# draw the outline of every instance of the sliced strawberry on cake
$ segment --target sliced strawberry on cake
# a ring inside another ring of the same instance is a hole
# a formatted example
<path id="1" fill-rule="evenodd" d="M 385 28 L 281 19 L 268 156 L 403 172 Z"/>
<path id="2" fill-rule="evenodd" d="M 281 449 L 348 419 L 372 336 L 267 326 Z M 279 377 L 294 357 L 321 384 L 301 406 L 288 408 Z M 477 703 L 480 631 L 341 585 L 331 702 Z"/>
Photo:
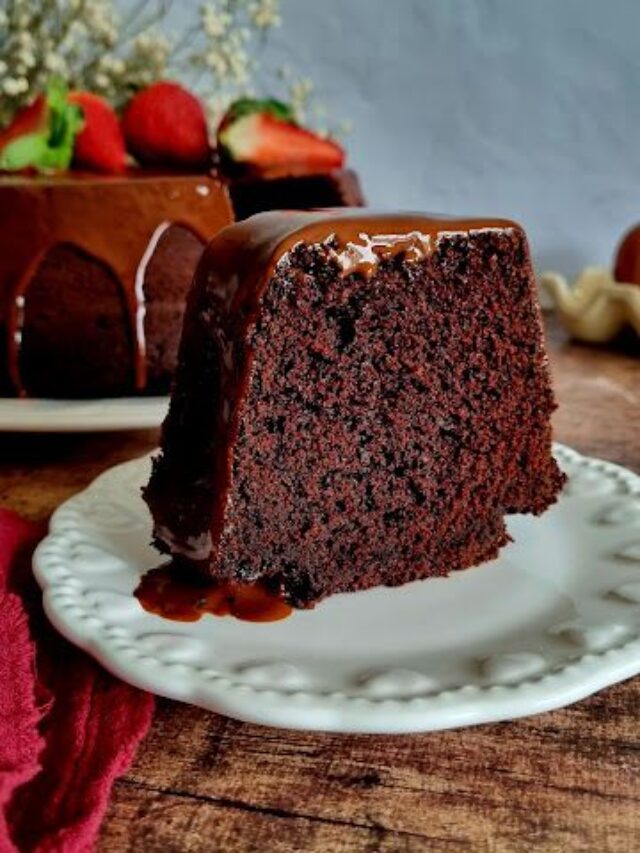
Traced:
<path id="1" fill-rule="evenodd" d="M 260 175 L 268 175 L 280 172 L 323 172 L 342 168 L 345 158 L 344 150 L 335 142 L 298 125 L 291 107 L 275 99 L 260 100 L 242 99 L 232 104 L 218 127 L 218 145 L 224 162 Z"/>

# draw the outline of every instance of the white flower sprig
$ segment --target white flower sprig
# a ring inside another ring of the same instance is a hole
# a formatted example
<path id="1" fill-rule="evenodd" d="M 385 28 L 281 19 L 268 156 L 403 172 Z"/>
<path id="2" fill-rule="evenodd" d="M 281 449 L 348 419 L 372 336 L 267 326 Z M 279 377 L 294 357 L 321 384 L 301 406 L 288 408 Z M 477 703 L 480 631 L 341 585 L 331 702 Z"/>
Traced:
<path id="1" fill-rule="evenodd" d="M 128 98 L 134 90 L 167 74 L 170 46 L 167 39 L 153 31 L 166 14 L 170 0 L 141 0 L 126 18 L 122 18 L 112 0 L 9 0 L 0 17 L 0 123 L 6 123 L 17 110 L 46 88 L 49 80 L 54 74 L 65 80 L 73 89 L 89 89 L 105 96 L 118 105 Z"/>
<path id="2" fill-rule="evenodd" d="M 0 12 L 0 126 L 6 124 L 18 109 L 31 101 L 53 75 L 59 76 L 73 89 L 88 89 L 105 97 L 120 108 L 135 91 L 159 79 L 168 78 L 183 80 L 203 98 L 213 124 L 234 98 L 251 94 L 251 83 L 258 69 L 258 49 L 270 31 L 281 24 L 280 0 L 209 0 L 199 8 L 198 21 L 172 41 L 158 29 L 167 15 L 173 0 L 137 0 L 126 15 L 120 13 L 113 0 L 8 0 Z M 302 119 L 313 88 L 310 82 L 289 72 L 286 80 L 294 107 Z"/>
<path id="3" fill-rule="evenodd" d="M 281 24 L 280 0 L 209 0 L 199 8 L 200 25 L 187 32 L 177 45 L 172 58 L 184 74 L 197 80 L 197 89 L 202 95 L 212 122 L 216 122 L 231 101 L 238 97 L 252 94 L 251 83 L 258 69 L 258 49 L 269 31 Z"/>

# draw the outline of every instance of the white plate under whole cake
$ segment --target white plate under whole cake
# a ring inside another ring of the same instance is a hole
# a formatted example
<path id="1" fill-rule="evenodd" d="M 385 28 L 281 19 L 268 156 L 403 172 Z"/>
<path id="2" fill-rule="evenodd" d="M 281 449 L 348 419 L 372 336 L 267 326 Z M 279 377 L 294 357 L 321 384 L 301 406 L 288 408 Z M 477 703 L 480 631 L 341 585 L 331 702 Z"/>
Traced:
<path id="1" fill-rule="evenodd" d="M 208 616 L 194 623 L 172 622 L 144 611 L 132 594 L 142 574 L 160 561 L 150 542 L 151 519 L 139 491 L 149 474 L 149 458 L 129 462 L 104 473 L 87 490 L 64 503 L 52 517 L 50 534 L 39 546 L 33 560 L 49 618 L 62 633 L 126 681 L 159 694 L 252 722 L 301 729 L 385 733 L 426 731 L 514 718 L 564 706 L 640 671 L 640 477 L 611 463 L 585 457 L 558 445 L 554 451 L 570 479 L 558 503 L 540 517 L 512 516 L 508 526 L 514 540 L 493 562 L 440 579 L 421 581 L 396 589 L 382 588 L 329 598 L 312 610 L 297 612 L 280 622 L 262 624 Z"/>
<path id="2" fill-rule="evenodd" d="M 90 432 L 155 428 L 161 424 L 167 412 L 169 397 L 115 397 L 100 399 L 78 400 L 0 398 L 0 432 Z"/>

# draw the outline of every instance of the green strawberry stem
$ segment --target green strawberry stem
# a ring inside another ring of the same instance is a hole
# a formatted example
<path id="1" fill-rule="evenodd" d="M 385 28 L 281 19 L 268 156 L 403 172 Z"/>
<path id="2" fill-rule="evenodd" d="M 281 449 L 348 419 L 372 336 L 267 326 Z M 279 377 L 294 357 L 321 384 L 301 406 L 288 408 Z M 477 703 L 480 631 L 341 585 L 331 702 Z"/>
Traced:
<path id="1" fill-rule="evenodd" d="M 18 171 L 28 168 L 33 168 L 42 172 L 67 169 L 72 161 L 75 138 L 82 128 L 84 121 L 81 108 L 67 101 L 68 92 L 65 83 L 59 78 L 53 78 L 49 83 L 43 105 L 43 113 L 34 127 L 27 130 L 25 134 L 13 139 L 0 150 L 0 170 L 9 171 Z"/>
<path id="2" fill-rule="evenodd" d="M 268 114 L 281 121 L 293 124 L 297 124 L 295 113 L 292 107 L 288 104 L 274 98 L 262 99 L 256 99 L 247 97 L 238 99 L 229 106 L 221 123 L 221 128 L 249 115 L 257 113 L 262 114 Z"/>

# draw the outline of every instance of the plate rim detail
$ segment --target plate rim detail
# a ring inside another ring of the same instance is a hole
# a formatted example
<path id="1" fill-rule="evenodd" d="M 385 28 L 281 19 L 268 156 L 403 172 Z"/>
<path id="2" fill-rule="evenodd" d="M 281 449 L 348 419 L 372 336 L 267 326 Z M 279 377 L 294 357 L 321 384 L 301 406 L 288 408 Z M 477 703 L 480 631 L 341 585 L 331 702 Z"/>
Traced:
<path id="1" fill-rule="evenodd" d="M 34 555 L 34 573 L 43 590 L 45 610 L 50 621 L 68 640 L 86 650 L 113 674 L 141 688 L 249 722 L 297 729 L 360 733 L 403 733 L 431 731 L 512 719 L 563 707 L 640 672 L 640 619 L 618 641 L 602 649 L 578 648 L 566 655 L 563 664 L 505 682 L 495 675 L 481 684 L 468 683 L 401 696 L 378 696 L 312 689 L 308 687 L 253 684 L 218 672 L 211 666 L 197 666 L 186 662 L 161 660 L 118 634 L 118 625 L 111 625 L 79 604 L 71 588 L 81 589 L 68 566 L 70 534 L 82 518 L 80 503 L 84 497 L 105 491 L 123 480 L 136 480 L 132 475 L 150 455 L 126 462 L 102 472 L 88 487 L 61 505 L 52 515 L 49 534 L 38 546 Z M 572 469 L 572 474 L 595 471 L 601 479 L 614 481 L 621 490 L 616 498 L 640 499 L 640 475 L 609 461 L 583 455 L 563 445 L 554 444 L 554 451 L 561 464 Z M 179 633 L 184 624 L 166 622 Z M 77 583 L 64 588 L 69 578 Z M 640 523 L 636 526 L 640 542 Z"/>

